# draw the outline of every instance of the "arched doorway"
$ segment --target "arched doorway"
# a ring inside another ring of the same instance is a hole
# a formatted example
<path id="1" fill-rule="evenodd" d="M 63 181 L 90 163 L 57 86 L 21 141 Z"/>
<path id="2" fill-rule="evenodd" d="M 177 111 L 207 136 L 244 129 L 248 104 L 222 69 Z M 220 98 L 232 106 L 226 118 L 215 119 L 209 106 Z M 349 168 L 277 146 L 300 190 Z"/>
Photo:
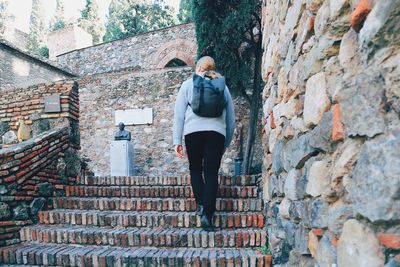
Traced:
<path id="1" fill-rule="evenodd" d="M 174 58 L 168 62 L 165 66 L 165 68 L 174 67 L 180 67 L 187 66 L 187 64 L 185 62 L 178 58 Z"/>
<path id="2" fill-rule="evenodd" d="M 157 51 L 152 58 L 152 65 L 156 68 L 162 68 L 176 66 L 174 67 L 181 66 L 189 66 L 194 67 L 195 63 L 196 54 L 197 46 L 196 44 L 197 43 L 182 39 L 178 39 L 169 42 L 160 47 Z"/>

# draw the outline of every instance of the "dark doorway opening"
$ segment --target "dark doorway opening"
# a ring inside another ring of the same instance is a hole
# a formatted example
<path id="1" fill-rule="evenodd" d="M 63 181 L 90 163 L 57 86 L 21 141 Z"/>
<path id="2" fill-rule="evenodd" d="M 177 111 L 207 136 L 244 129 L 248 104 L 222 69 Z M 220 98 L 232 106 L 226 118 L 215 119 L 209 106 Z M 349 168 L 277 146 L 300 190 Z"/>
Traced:
<path id="1" fill-rule="evenodd" d="M 175 58 L 171 60 L 165 65 L 166 69 L 168 67 L 180 67 L 187 66 L 187 64 L 183 61 L 177 58 Z"/>

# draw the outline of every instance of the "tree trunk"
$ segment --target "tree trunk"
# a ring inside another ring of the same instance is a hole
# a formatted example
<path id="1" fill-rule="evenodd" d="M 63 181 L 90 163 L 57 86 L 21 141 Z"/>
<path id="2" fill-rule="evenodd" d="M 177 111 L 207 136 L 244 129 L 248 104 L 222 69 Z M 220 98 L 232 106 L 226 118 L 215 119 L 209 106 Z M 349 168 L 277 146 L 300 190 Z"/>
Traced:
<path id="1" fill-rule="evenodd" d="M 259 109 L 259 105 L 261 97 L 261 69 L 262 59 L 261 36 L 257 44 L 255 56 L 255 61 L 253 81 L 253 92 L 251 102 L 250 111 L 249 126 L 247 135 L 246 148 L 244 156 L 243 165 L 244 174 L 250 174 L 250 171 L 252 164 L 254 152 L 254 143 L 255 141 Z"/>

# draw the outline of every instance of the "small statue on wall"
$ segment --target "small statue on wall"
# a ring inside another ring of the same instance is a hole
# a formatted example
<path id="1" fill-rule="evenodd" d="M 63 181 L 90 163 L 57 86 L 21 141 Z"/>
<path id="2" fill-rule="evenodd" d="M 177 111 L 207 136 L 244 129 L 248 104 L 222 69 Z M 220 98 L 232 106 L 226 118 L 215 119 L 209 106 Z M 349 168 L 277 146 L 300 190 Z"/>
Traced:
<path id="1" fill-rule="evenodd" d="M 18 137 L 18 141 L 21 142 L 27 140 L 31 138 L 31 127 L 30 127 L 24 123 L 26 122 L 22 119 L 20 119 L 18 124 L 19 126 L 17 134 Z"/>
<path id="2" fill-rule="evenodd" d="M 114 137 L 114 140 L 126 140 L 131 141 L 131 133 L 128 131 L 124 130 L 125 126 L 124 123 L 120 122 L 118 126 L 119 127 L 119 131 L 117 131 Z"/>

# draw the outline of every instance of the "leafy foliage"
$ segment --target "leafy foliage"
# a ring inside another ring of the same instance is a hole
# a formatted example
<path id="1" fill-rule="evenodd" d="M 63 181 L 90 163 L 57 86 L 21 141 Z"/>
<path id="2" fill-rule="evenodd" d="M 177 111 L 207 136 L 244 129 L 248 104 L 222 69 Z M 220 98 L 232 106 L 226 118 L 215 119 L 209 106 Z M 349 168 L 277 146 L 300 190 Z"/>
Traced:
<path id="1" fill-rule="evenodd" d="M 103 41 L 103 37 L 105 33 L 105 28 L 104 24 L 99 15 L 99 0 L 86 0 L 86 5 L 84 9 L 83 9 L 81 13 L 81 17 L 79 20 L 79 26 L 86 30 L 86 31 L 92 35 L 93 39 L 93 43 L 96 44 L 100 43 Z"/>
<path id="2" fill-rule="evenodd" d="M 138 0 L 112 0 L 112 1 L 109 7 L 108 22 L 106 28 L 105 41 L 111 41 L 133 35 L 171 26 L 175 24 L 175 21 L 173 11 L 169 6 L 162 6 L 156 3 L 152 4 Z"/>
<path id="3" fill-rule="evenodd" d="M 261 0 L 193 0 L 192 10 L 196 29 L 196 34 L 198 46 L 198 57 L 208 55 L 213 57 L 216 61 L 217 68 L 226 76 L 227 82 L 234 93 L 240 94 L 248 99 L 250 103 L 250 113 L 249 130 L 247 135 L 246 146 L 243 164 L 243 168 L 246 175 L 250 172 L 254 151 L 253 147 L 256 133 L 257 119 L 259 109 L 261 94 L 261 60 L 262 56 L 261 37 L 261 21 L 260 17 L 261 9 Z"/>
<path id="4" fill-rule="evenodd" d="M 30 32 L 28 36 L 27 45 L 28 50 L 35 54 L 40 55 L 40 49 L 46 46 L 47 30 L 44 17 L 44 8 L 42 0 L 32 0 L 32 9 L 30 19 Z"/>
<path id="5" fill-rule="evenodd" d="M 193 21 L 192 8 L 192 0 L 181 0 L 180 2 L 178 18 L 181 23 L 187 23 Z"/>
<path id="6" fill-rule="evenodd" d="M 49 51 L 48 47 L 44 46 L 37 49 L 37 55 L 38 55 L 45 58 L 49 58 Z"/>
<path id="7" fill-rule="evenodd" d="M 253 33 L 253 30 L 257 23 L 255 14 L 258 14 L 261 7 L 260 0 L 247 0 L 239 1 L 231 0 L 227 1 L 219 0 L 214 1 L 210 0 L 193 0 L 193 13 L 196 26 L 196 34 L 198 42 L 198 57 L 209 55 L 215 58 L 219 70 L 223 72 L 232 88 L 235 91 L 246 95 L 246 88 L 251 87 L 253 76 L 253 69 L 254 59 L 257 42 Z"/>
<path id="8" fill-rule="evenodd" d="M 265 246 L 263 246 L 259 248 L 260 253 L 264 255 L 271 255 L 271 251 L 270 251 L 269 247 Z"/>
<path id="9" fill-rule="evenodd" d="M 50 31 L 55 31 L 60 29 L 65 28 L 66 24 L 65 20 L 64 7 L 64 0 L 57 0 L 56 5 L 55 15 L 50 23 Z"/>

